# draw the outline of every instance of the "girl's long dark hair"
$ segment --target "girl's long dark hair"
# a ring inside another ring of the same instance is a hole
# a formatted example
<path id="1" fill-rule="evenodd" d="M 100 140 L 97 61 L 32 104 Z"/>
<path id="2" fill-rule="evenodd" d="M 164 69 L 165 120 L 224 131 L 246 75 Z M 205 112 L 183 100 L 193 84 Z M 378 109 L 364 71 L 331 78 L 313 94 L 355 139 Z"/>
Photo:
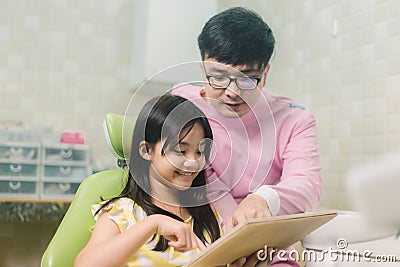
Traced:
<path id="1" fill-rule="evenodd" d="M 203 128 L 206 140 L 212 140 L 213 137 L 211 128 L 203 112 L 192 103 L 186 99 L 179 96 L 169 95 L 153 98 L 144 105 L 137 118 L 134 130 L 130 155 L 129 168 L 130 169 L 127 184 L 119 196 L 109 200 L 102 207 L 122 197 L 127 197 L 132 199 L 136 203 L 143 208 L 147 215 L 158 214 L 162 214 L 173 218 L 179 221 L 183 221 L 181 218 L 153 204 L 151 194 L 150 196 L 151 188 L 149 178 L 149 172 L 150 162 L 142 158 L 139 152 L 139 143 L 144 140 L 149 146 L 154 146 L 158 141 L 166 139 L 163 148 L 163 153 L 170 144 L 175 141 L 183 129 L 191 130 L 193 126 L 197 123 Z M 183 204 L 190 200 L 189 203 L 198 203 L 198 205 L 191 205 L 186 208 L 194 220 L 193 230 L 203 243 L 209 242 L 213 242 L 220 237 L 220 232 L 217 220 L 209 204 L 207 203 L 205 186 L 206 184 L 206 177 L 204 167 L 191 184 L 191 188 L 197 187 L 194 192 L 189 190 L 177 191 L 180 203 Z M 168 240 L 161 236 L 153 250 L 158 251 L 165 251 L 168 247 Z M 206 142 L 205 151 L 204 151 L 207 163 L 209 157 L 211 146 L 211 142 Z M 205 239 L 207 234 L 210 238 L 210 240 Z"/>

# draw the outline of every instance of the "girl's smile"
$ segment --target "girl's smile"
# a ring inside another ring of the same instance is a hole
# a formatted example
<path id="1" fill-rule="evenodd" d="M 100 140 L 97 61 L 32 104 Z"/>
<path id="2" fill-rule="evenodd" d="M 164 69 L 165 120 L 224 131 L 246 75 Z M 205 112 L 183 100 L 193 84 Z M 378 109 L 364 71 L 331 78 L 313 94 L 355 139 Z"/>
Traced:
<path id="1" fill-rule="evenodd" d="M 205 137 L 203 128 L 197 123 L 187 129 L 183 129 L 180 134 L 179 141 L 175 146 L 171 144 L 165 148 L 163 153 L 163 142 L 161 141 L 157 142 L 154 147 L 149 150 L 149 158 L 151 162 L 151 166 L 149 172 L 150 180 L 154 180 L 158 181 L 162 184 L 181 190 L 185 190 L 189 188 L 194 180 L 205 165 L 205 160 L 204 149 L 205 145 L 203 141 Z M 153 186 L 152 190 L 157 190 Z"/>

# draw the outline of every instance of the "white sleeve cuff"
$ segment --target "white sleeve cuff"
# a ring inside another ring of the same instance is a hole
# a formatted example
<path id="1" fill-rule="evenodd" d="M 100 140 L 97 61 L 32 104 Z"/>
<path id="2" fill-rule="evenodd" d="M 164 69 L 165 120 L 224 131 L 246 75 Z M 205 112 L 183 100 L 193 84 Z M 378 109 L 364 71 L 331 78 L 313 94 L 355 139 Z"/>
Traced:
<path id="1" fill-rule="evenodd" d="M 260 196 L 264 198 L 268 205 L 269 209 L 270 212 L 272 216 L 276 216 L 278 214 L 280 207 L 280 199 L 278 194 L 276 190 L 273 189 L 266 185 L 263 185 L 252 193 L 252 194 Z"/>

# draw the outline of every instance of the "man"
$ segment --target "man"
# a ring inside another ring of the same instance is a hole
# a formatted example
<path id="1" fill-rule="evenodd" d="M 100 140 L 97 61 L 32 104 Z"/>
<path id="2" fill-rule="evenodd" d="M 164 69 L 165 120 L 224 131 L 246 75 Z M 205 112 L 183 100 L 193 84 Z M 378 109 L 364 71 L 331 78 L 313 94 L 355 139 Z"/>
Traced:
<path id="1" fill-rule="evenodd" d="M 274 50 L 275 41 L 272 31 L 258 14 L 245 8 L 238 7 L 226 10 L 212 17 L 204 26 L 198 38 L 198 43 L 203 61 L 201 65 L 204 81 L 204 87 L 183 84 L 174 88 L 173 93 L 189 99 L 199 106 L 208 117 L 214 134 L 215 157 L 208 168 L 208 183 L 209 197 L 217 211 L 222 215 L 228 230 L 249 218 L 297 213 L 314 210 L 317 206 L 321 197 L 322 185 L 320 170 L 316 123 L 314 116 L 303 107 L 296 104 L 290 99 L 273 94 L 264 88 L 270 68 L 270 60 Z"/>

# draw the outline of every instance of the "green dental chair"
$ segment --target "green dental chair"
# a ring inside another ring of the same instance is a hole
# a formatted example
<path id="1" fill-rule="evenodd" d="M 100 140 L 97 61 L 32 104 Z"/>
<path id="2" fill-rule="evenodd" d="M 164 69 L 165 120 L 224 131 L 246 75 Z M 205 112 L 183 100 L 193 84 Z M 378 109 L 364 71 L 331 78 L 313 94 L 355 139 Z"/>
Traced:
<path id="1" fill-rule="evenodd" d="M 41 263 L 41 267 L 69 267 L 73 265 L 76 256 L 88 241 L 91 235 L 91 230 L 95 222 L 90 210 L 91 205 L 100 202 L 101 198 L 106 199 L 119 195 L 126 183 L 128 171 L 125 167 L 126 158 L 124 154 L 130 146 L 135 122 L 137 118 L 108 113 L 104 122 L 104 126 L 107 142 L 112 149 L 113 154 L 118 158 L 118 165 L 122 169 L 109 170 L 103 171 L 92 175 L 86 178 L 80 185 L 70 206 L 51 241 L 48 245 L 43 255 Z"/>

